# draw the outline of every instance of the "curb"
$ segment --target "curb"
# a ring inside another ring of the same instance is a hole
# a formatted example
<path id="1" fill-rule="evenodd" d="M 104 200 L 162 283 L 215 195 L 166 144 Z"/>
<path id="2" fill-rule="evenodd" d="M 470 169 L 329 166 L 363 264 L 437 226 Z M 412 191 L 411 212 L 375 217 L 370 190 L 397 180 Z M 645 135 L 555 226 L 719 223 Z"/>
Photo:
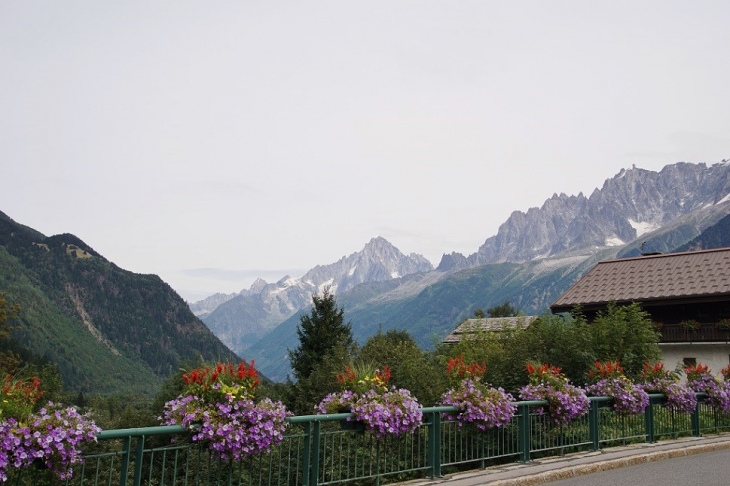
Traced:
<path id="1" fill-rule="evenodd" d="M 681 449 L 654 452 L 623 458 L 602 461 L 590 464 L 575 466 L 570 466 L 557 470 L 534 474 L 528 474 L 515 478 L 491 481 L 486 476 L 484 484 L 495 486 L 508 486 L 512 485 L 527 486 L 542 484 L 547 482 L 581 476 L 597 472 L 606 471 L 628 466 L 644 463 L 720 450 L 730 449 L 730 441 L 686 447 Z"/>

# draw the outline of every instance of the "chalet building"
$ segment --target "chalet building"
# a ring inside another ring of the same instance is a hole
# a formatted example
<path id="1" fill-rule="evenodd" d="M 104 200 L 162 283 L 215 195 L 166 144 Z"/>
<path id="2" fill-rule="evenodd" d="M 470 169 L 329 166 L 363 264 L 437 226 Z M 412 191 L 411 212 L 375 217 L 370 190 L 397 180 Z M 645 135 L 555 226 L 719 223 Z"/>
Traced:
<path id="1" fill-rule="evenodd" d="M 476 318 L 467 319 L 463 322 L 453 331 L 442 340 L 446 344 L 455 344 L 459 342 L 466 336 L 486 332 L 501 332 L 507 330 L 513 330 L 528 327 L 538 316 L 519 316 L 517 317 Z"/>
<path id="2" fill-rule="evenodd" d="M 730 363 L 730 248 L 715 249 L 669 254 L 656 254 L 637 257 L 602 261 L 558 298 L 550 307 L 553 313 L 570 312 L 577 304 L 590 322 L 598 311 L 605 309 L 611 300 L 621 305 L 636 302 L 650 315 L 661 335 L 660 346 L 665 367 L 672 369 L 679 365 L 701 362 L 709 366 L 712 372 L 716 374 Z"/>

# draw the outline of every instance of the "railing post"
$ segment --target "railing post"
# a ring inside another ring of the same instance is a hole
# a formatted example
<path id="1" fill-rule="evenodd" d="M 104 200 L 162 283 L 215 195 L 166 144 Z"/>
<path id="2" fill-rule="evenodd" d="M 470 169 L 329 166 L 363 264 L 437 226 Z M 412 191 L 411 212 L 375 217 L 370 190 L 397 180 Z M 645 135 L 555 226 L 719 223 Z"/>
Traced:
<path id="1" fill-rule="evenodd" d="M 698 400 L 694 411 L 692 412 L 691 417 L 692 435 L 697 437 L 701 436 L 700 425 L 700 400 Z"/>
<path id="2" fill-rule="evenodd" d="M 302 471 L 302 486 L 309 486 L 310 466 L 311 444 L 311 422 L 306 422 L 304 425 L 304 446 L 303 450 Z"/>
<path id="3" fill-rule="evenodd" d="M 311 472 L 309 486 L 317 486 L 320 461 L 320 421 L 314 421 L 314 429 L 312 435 L 312 442 L 311 446 L 312 452 L 312 457 Z"/>
<path id="4" fill-rule="evenodd" d="M 441 414 L 438 412 L 429 412 L 428 425 L 427 464 L 430 468 L 431 478 L 441 477 L 441 452 L 440 448 L 441 444 Z"/>
<path id="5" fill-rule="evenodd" d="M 589 434 L 590 440 L 592 444 L 592 450 L 595 451 L 600 450 L 599 424 L 598 417 L 598 401 L 592 399 L 590 400 L 589 417 Z"/>
<path id="6" fill-rule="evenodd" d="M 131 436 L 123 437 L 123 444 L 122 459 L 120 467 L 120 478 L 119 482 L 120 486 L 127 486 L 129 463 L 131 451 Z"/>
<path id="7" fill-rule="evenodd" d="M 655 443 L 654 430 L 654 406 L 655 400 L 650 396 L 648 405 L 645 409 L 645 429 L 646 441 L 649 443 Z"/>
<path id="8" fill-rule="evenodd" d="M 140 486 L 142 481 L 142 477 L 143 457 L 145 441 L 145 436 L 141 435 L 137 440 L 135 460 L 135 466 L 134 473 L 133 486 Z"/>
<path id="9" fill-rule="evenodd" d="M 518 425 L 518 432 L 520 452 L 520 457 L 522 462 L 530 462 L 530 451 L 531 431 L 530 422 L 529 405 L 519 404 L 518 407 L 519 416 Z"/>

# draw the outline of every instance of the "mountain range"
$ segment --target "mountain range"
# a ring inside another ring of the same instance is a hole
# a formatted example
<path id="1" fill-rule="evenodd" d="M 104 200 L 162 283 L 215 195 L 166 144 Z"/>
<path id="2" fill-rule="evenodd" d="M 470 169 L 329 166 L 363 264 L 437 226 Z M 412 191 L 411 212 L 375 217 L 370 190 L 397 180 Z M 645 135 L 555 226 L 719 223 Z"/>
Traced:
<path id="1" fill-rule="evenodd" d="M 384 238 L 375 237 L 359 252 L 354 253 L 328 265 L 318 265 L 297 279 L 286 276 L 275 283 L 270 284 L 261 279 L 256 280 L 248 290 L 244 289 L 238 294 L 217 294 L 189 306 L 223 342 L 242 356 L 248 348 L 276 326 L 310 304 L 312 294 L 321 292 L 327 286 L 336 294 L 344 293 L 363 283 L 396 280 L 403 276 L 433 270 L 432 264 L 424 257 L 416 254 L 404 255 Z"/>
<path id="2" fill-rule="evenodd" d="M 139 275 L 117 267 L 79 238 L 69 234 L 46 236 L 0 212 L 0 290 L 10 304 L 21 304 L 20 318 L 15 322 L 12 336 L 17 345 L 57 365 L 67 390 L 100 393 L 154 394 L 168 374 L 195 360 L 255 359 L 259 370 L 271 379 L 284 380 L 290 371 L 287 350 L 298 346 L 296 328 L 301 314 L 308 312 L 312 294 L 330 286 L 352 327 L 355 339 L 361 343 L 378 331 L 407 330 L 423 347 L 431 347 L 476 310 L 508 302 L 527 314 L 543 313 L 564 290 L 602 259 L 646 253 L 730 246 L 730 162 L 712 165 L 683 163 L 670 164 L 658 172 L 632 168 L 621 171 L 588 196 L 554 195 L 540 207 L 514 213 L 473 254 L 445 253 L 436 268 L 420 254 L 405 255 L 382 237 L 375 237 L 361 249 L 330 264 L 317 266 L 301 276 L 287 276 L 272 284 L 259 280 L 237 294 L 216 294 L 189 307 L 171 287 L 155 275 Z"/>
<path id="3" fill-rule="evenodd" d="M 274 285 L 258 281 L 248 289 L 232 296 L 218 294 L 191 306 L 218 337 L 240 355 L 256 359 L 259 368 L 273 379 L 283 380 L 289 371 L 287 350 L 297 346 L 296 329 L 300 313 L 308 311 L 312 293 L 330 284 L 352 325 L 355 338 L 361 342 L 380 330 L 407 329 L 422 346 L 431 346 L 477 309 L 486 308 L 508 301 L 524 312 L 532 314 L 544 312 L 559 295 L 600 260 L 613 257 L 637 255 L 642 252 L 669 252 L 685 245 L 702 245 L 701 235 L 715 227 L 730 213 L 730 163 L 724 161 L 714 165 L 682 163 L 668 165 L 658 172 L 632 167 L 607 180 L 589 196 L 556 194 L 538 208 L 530 208 L 527 212 L 515 211 L 476 252 L 467 256 L 457 253 L 445 254 L 435 269 L 420 254 L 406 256 L 383 238 L 374 238 L 363 249 L 333 264 L 317 266 L 299 278 L 286 277 Z"/>

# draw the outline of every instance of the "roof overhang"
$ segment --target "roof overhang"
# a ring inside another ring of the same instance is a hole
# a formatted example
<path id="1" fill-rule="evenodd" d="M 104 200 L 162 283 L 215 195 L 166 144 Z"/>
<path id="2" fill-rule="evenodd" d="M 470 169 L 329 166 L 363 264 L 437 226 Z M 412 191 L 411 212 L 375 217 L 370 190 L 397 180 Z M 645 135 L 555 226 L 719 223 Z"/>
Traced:
<path id="1" fill-rule="evenodd" d="M 717 302 L 730 302 L 730 293 L 699 295 L 668 298 L 658 298 L 631 300 L 622 300 L 610 301 L 620 305 L 628 305 L 632 303 L 639 303 L 643 309 L 652 307 L 681 305 L 710 303 Z M 609 305 L 609 301 L 594 302 L 554 305 L 550 307 L 551 312 L 555 314 L 573 311 L 576 306 L 580 306 L 581 310 L 586 311 L 597 311 L 605 309 Z"/>

